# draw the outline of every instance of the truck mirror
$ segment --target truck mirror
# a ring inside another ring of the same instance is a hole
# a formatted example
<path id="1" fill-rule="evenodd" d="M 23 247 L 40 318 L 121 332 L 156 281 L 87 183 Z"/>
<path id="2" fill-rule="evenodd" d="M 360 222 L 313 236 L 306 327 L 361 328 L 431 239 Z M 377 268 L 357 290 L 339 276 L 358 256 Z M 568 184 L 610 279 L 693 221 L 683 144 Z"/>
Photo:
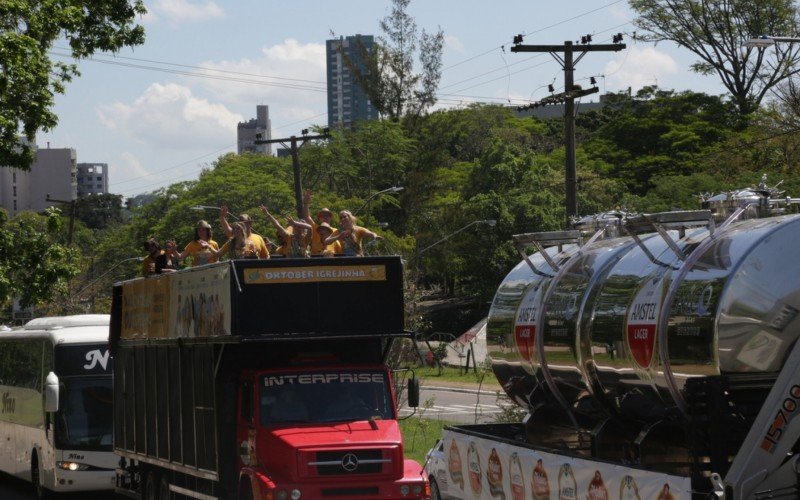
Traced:
<path id="1" fill-rule="evenodd" d="M 407 403 L 409 407 L 415 408 L 419 406 L 420 388 L 418 379 L 412 376 L 408 381 Z"/>
<path id="2" fill-rule="evenodd" d="M 57 412 L 59 408 L 59 380 L 57 376 L 54 372 L 50 372 L 46 378 L 44 390 L 44 408 L 46 412 Z"/>

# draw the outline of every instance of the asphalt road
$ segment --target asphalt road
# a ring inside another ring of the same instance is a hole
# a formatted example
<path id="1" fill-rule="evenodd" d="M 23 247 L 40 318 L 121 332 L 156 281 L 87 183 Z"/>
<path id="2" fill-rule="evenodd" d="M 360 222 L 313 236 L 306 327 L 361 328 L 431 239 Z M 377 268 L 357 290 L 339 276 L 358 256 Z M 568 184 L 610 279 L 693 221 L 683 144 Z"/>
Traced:
<path id="1" fill-rule="evenodd" d="M 6 474 L 0 473 L 0 499 L 5 500 L 36 500 L 31 484 Z M 93 492 L 89 495 L 92 500 L 117 500 L 125 497 L 118 497 L 110 492 Z M 87 500 L 87 493 L 78 494 L 60 495 L 56 498 L 59 500 Z"/>
<path id="2" fill-rule="evenodd" d="M 495 417 L 502 410 L 497 406 L 495 393 L 491 391 L 483 391 L 479 394 L 475 391 L 446 388 L 422 387 L 420 391 L 420 406 L 417 410 L 417 414 L 427 418 L 442 420 L 464 424 L 483 423 L 493 422 Z M 408 408 L 402 408 L 400 412 L 401 416 L 406 416 L 413 411 Z M 426 408 L 427 404 L 432 406 Z"/>

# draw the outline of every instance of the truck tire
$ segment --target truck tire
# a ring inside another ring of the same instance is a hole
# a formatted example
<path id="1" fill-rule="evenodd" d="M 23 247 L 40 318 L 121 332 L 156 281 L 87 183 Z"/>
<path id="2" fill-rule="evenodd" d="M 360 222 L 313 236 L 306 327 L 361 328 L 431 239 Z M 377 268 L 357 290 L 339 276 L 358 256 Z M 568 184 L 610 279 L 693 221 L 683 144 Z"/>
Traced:
<path id="1" fill-rule="evenodd" d="M 143 500 L 158 500 L 158 478 L 156 472 L 151 470 L 147 473 L 143 495 Z"/>
<path id="2" fill-rule="evenodd" d="M 442 500 L 441 494 L 436 479 L 431 475 L 429 479 L 430 482 L 431 500 Z"/>
<path id="3" fill-rule="evenodd" d="M 35 497 L 38 499 L 47 499 L 52 497 L 50 491 L 45 488 L 42 483 L 41 472 L 38 461 L 38 455 L 35 450 L 32 452 L 31 469 L 31 481 L 33 488 Z"/>

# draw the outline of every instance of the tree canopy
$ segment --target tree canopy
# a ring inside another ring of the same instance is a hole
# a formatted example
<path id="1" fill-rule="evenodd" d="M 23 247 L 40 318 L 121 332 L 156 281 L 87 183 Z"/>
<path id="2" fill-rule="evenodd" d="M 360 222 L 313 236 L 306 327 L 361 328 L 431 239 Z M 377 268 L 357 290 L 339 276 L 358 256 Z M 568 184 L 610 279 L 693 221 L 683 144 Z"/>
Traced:
<path id="1" fill-rule="evenodd" d="M 0 165 L 28 170 L 36 157 L 32 147 L 38 130 L 51 130 L 57 123 L 57 115 L 52 111 L 55 93 L 65 93 L 65 83 L 80 75 L 76 65 L 52 59 L 50 53 L 56 40 L 66 38 L 72 58 L 79 59 L 87 57 L 98 51 L 117 51 L 123 47 L 139 45 L 144 42 L 144 29 L 134 23 L 135 17 L 146 12 L 142 0 L 14 0 L 2 2 L 0 9 Z M 19 141 L 20 133 L 27 141 Z"/>
<path id="2" fill-rule="evenodd" d="M 749 48 L 744 50 L 742 46 L 748 39 L 765 34 L 791 37 L 800 35 L 800 20 L 795 2 L 790 0 L 629 0 L 631 8 L 637 12 L 636 25 L 647 32 L 640 38 L 651 41 L 671 41 L 693 52 L 699 59 L 690 69 L 701 74 L 716 74 L 729 92 L 741 113 L 745 114 L 755 111 L 770 89 L 800 71 L 797 64 L 800 59 L 800 47 L 792 44 L 779 44 L 769 50 Z"/>

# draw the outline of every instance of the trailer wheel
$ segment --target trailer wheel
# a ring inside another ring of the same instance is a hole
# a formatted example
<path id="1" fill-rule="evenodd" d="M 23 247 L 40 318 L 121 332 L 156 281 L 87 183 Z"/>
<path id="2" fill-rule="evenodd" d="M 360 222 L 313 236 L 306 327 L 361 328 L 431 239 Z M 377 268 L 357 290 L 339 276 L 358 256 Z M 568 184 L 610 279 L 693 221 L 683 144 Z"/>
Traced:
<path id="1" fill-rule="evenodd" d="M 47 499 L 51 497 L 50 492 L 42 485 L 41 471 L 39 466 L 37 453 L 32 451 L 31 470 L 31 481 L 33 486 L 35 497 L 38 499 Z"/>
<path id="2" fill-rule="evenodd" d="M 157 476 L 155 471 L 151 471 L 147 473 L 144 492 L 143 500 L 158 500 L 158 493 Z"/>
<path id="3" fill-rule="evenodd" d="M 169 481 L 168 475 L 166 473 L 161 476 L 159 484 L 159 489 L 158 500 L 170 500 L 171 494 L 169 487 L 170 486 Z"/>
<path id="4" fill-rule="evenodd" d="M 430 483 L 431 496 L 431 500 L 442 500 L 441 494 L 436 479 L 431 475 L 429 479 Z"/>

